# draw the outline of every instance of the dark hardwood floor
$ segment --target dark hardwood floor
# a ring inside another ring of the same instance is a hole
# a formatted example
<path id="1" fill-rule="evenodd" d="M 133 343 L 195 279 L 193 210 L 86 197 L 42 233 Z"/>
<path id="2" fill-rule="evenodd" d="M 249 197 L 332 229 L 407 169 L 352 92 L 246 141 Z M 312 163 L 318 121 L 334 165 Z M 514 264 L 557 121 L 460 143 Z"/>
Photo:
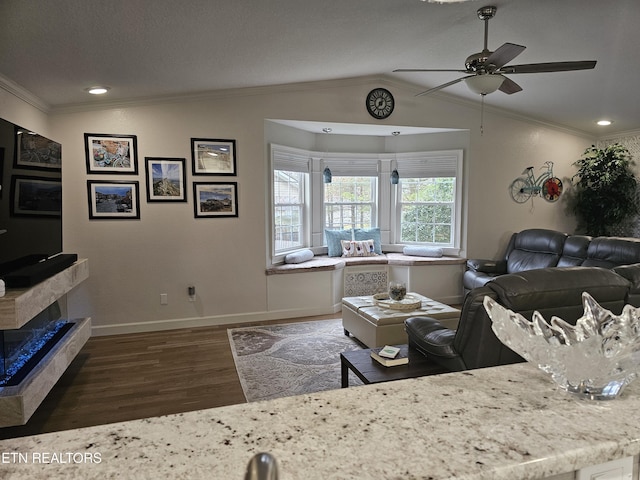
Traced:
<path id="1" fill-rule="evenodd" d="M 250 325 L 229 325 L 90 338 L 76 358 L 25 426 L 0 428 L 0 439 L 4 439 L 176 413 L 243 403 L 245 400 L 235 367 L 226 329 Z M 332 315 L 261 322 L 259 324 L 273 324 L 336 318 L 342 318 L 340 312 Z"/>

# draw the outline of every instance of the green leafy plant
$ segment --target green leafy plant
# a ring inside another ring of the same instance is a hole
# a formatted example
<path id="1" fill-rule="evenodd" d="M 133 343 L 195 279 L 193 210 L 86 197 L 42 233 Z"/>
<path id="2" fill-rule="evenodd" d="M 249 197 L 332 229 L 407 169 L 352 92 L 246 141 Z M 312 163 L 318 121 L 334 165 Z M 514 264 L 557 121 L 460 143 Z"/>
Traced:
<path id="1" fill-rule="evenodd" d="M 572 179 L 573 191 L 568 205 L 569 211 L 575 215 L 578 221 L 578 230 L 592 236 L 610 235 L 613 228 L 628 220 L 639 213 L 638 205 L 636 201 L 638 182 L 631 168 L 634 164 L 629 152 L 625 147 L 619 144 L 613 144 L 601 149 L 592 146 L 585 151 L 582 158 L 572 164 L 579 169 Z"/>

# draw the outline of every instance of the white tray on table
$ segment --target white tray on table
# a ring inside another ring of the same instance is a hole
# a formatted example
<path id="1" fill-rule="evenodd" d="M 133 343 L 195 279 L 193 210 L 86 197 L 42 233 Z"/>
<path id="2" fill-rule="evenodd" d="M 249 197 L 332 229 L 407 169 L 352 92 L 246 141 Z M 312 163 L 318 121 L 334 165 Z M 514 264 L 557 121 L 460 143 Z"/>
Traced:
<path id="1" fill-rule="evenodd" d="M 374 304 L 382 308 L 405 311 L 412 311 L 420 308 L 422 304 L 422 299 L 419 297 L 411 293 L 407 293 L 404 299 L 400 300 L 401 301 L 392 300 L 387 293 L 381 293 L 373 295 Z"/>

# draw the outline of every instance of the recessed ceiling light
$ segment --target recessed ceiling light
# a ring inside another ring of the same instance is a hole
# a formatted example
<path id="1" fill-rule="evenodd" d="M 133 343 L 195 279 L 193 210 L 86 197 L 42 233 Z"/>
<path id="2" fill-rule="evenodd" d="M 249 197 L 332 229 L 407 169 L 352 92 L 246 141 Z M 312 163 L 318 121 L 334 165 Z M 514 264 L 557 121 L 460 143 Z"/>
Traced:
<path id="1" fill-rule="evenodd" d="M 107 93 L 110 89 L 109 87 L 103 86 L 93 86 L 95 87 L 90 87 L 86 89 L 85 90 L 89 93 L 95 95 L 101 95 Z"/>
<path id="2" fill-rule="evenodd" d="M 603 120 L 605 119 L 595 122 L 600 126 L 608 126 L 612 124 L 613 122 L 609 120 Z"/>

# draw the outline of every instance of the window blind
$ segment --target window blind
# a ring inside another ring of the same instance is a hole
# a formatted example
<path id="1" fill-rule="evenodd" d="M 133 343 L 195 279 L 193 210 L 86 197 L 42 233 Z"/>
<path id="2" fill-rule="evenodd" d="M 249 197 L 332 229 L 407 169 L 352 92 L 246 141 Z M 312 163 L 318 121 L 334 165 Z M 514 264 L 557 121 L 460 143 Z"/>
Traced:
<path id="1" fill-rule="evenodd" d="M 337 158 L 323 158 L 323 165 L 329 167 L 333 176 L 378 176 L 378 165 L 379 163 L 377 158 Z"/>
<path id="2" fill-rule="evenodd" d="M 456 177 L 458 174 L 458 168 L 461 152 L 418 152 L 397 154 L 397 168 L 401 177 L 409 178 L 424 177 Z"/>
<path id="3" fill-rule="evenodd" d="M 282 170 L 287 171 L 308 173 L 309 171 L 310 156 L 308 152 L 287 147 L 272 145 L 272 164 L 274 170 Z"/>

